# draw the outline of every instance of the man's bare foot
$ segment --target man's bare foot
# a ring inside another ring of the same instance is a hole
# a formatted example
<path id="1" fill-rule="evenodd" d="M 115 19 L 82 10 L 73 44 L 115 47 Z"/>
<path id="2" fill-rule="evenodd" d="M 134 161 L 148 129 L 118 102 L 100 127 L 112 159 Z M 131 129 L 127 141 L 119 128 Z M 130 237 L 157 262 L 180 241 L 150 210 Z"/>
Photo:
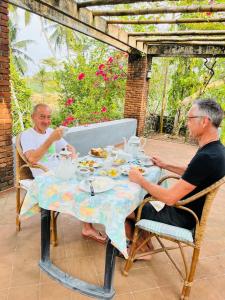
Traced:
<path id="1" fill-rule="evenodd" d="M 105 244 L 107 241 L 107 235 L 104 233 L 100 231 L 98 231 L 94 228 L 93 227 L 88 229 L 83 229 L 82 232 L 82 236 L 87 239 L 92 239 L 100 243 Z"/>

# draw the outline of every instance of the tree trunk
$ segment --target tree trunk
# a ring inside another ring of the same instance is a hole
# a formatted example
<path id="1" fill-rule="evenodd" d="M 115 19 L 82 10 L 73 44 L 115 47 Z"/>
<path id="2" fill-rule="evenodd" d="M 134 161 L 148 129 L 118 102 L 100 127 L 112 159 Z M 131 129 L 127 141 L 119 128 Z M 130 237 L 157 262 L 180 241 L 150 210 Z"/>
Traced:
<path id="1" fill-rule="evenodd" d="M 163 93 L 162 102 L 160 118 L 160 133 L 164 132 L 163 131 L 163 121 L 164 113 L 166 105 L 166 99 L 167 101 L 166 94 L 167 85 L 168 77 L 168 69 L 169 65 L 168 62 L 166 62 L 165 69 L 164 83 L 163 88 Z"/>

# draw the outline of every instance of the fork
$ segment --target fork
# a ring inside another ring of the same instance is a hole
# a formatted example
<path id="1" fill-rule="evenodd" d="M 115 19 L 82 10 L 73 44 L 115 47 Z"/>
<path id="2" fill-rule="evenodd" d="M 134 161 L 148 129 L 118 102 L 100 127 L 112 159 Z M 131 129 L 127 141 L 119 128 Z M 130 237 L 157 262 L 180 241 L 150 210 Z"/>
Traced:
<path id="1" fill-rule="evenodd" d="M 94 188 L 92 182 L 93 182 L 93 178 L 90 178 L 88 179 L 90 187 L 91 196 L 95 196 Z"/>

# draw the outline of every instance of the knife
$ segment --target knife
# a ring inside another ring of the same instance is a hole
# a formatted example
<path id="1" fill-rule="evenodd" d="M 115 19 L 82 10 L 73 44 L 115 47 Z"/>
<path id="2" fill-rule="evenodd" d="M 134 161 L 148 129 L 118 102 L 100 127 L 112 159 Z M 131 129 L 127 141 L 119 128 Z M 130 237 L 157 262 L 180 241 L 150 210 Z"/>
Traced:
<path id="1" fill-rule="evenodd" d="M 90 187 L 91 196 L 95 196 L 94 188 L 92 183 L 93 179 L 89 178 L 91 179 L 88 179 Z"/>

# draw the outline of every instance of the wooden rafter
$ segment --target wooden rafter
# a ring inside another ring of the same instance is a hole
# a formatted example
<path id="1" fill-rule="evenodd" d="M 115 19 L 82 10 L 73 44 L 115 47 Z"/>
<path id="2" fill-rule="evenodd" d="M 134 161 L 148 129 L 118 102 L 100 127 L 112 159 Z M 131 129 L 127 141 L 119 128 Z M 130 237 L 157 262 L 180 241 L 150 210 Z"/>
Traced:
<path id="1" fill-rule="evenodd" d="M 216 36 L 221 35 L 225 35 L 225 30 L 187 30 L 185 31 L 180 31 L 162 32 L 158 32 L 160 31 L 154 32 L 129 32 L 128 35 L 131 36 L 196 36 L 201 35 L 212 36 L 210 35 Z"/>
<path id="2" fill-rule="evenodd" d="M 179 19 L 164 19 L 158 20 L 160 19 L 141 20 L 107 20 L 107 23 L 110 24 L 122 24 L 139 25 L 158 24 L 173 24 L 192 23 L 211 23 L 215 22 L 219 23 L 221 22 L 225 22 L 225 18 L 221 18 L 193 18 L 185 19 L 187 18 Z"/>
<path id="3" fill-rule="evenodd" d="M 157 45 L 149 45 L 148 48 L 148 54 L 152 56 L 163 57 L 177 57 L 181 56 L 190 57 L 225 57 L 225 49 L 224 44 L 211 45 L 205 42 L 188 42 L 190 43 L 180 44 L 164 44 L 164 43 Z"/>
<path id="4" fill-rule="evenodd" d="M 202 36 L 200 37 L 166 37 L 148 38 L 138 38 L 137 37 L 136 42 L 141 42 L 145 43 L 152 42 L 178 42 L 195 41 L 207 41 L 205 42 L 212 41 L 210 42 L 216 41 L 214 42 L 221 41 L 225 41 L 225 36 L 211 37 Z M 225 44 L 224 45 L 225 47 Z"/>
<path id="5" fill-rule="evenodd" d="M 148 2 L 157 2 L 166 1 L 164 0 L 88 0 L 90 1 L 80 2 L 77 3 L 78 7 L 78 8 L 85 7 L 93 6 L 110 5 L 127 4 L 131 3 Z M 169 1 L 180 1 L 178 0 L 166 0 Z"/>
<path id="6" fill-rule="evenodd" d="M 223 4 L 220 4 L 216 5 L 200 5 L 184 6 L 162 7 L 151 8 L 141 9 L 132 9 L 126 10 L 128 9 L 116 10 L 97 10 L 93 11 L 93 15 L 96 16 L 124 16 L 154 14 L 160 14 L 181 13 L 189 13 L 210 12 L 221 12 L 225 11 L 225 5 Z"/>

